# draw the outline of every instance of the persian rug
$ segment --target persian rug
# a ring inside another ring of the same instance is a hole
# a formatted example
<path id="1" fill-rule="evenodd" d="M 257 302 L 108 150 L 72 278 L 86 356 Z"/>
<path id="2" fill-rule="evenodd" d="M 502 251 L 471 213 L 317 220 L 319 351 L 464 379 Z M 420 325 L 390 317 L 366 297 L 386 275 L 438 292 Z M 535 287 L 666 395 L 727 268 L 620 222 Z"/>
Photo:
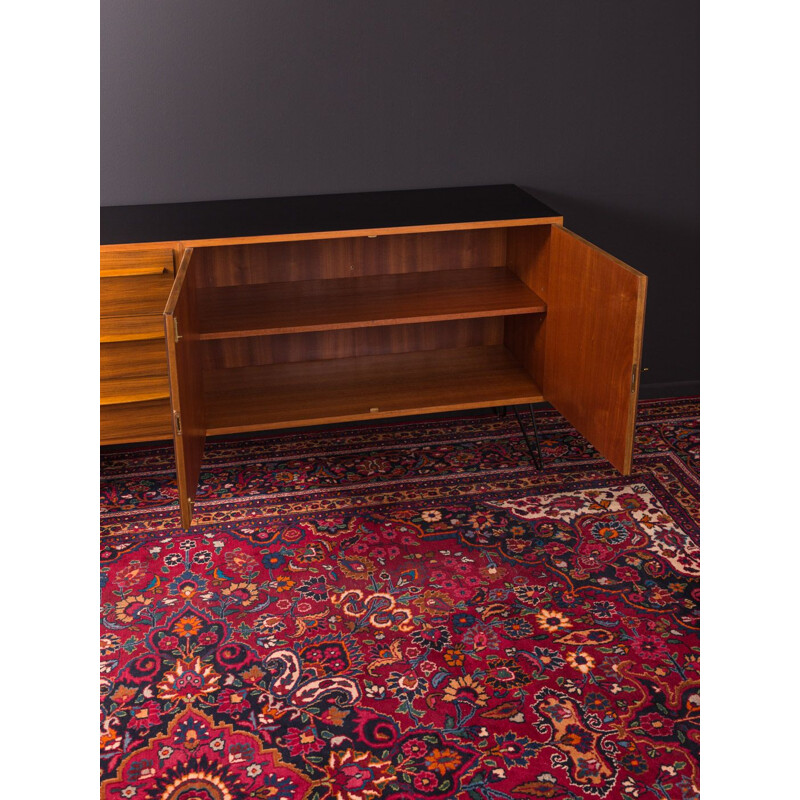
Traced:
<path id="1" fill-rule="evenodd" d="M 546 469 L 535 471 L 515 419 L 478 414 L 208 442 L 193 526 L 188 533 L 180 529 L 171 448 L 134 446 L 105 452 L 102 458 L 101 760 L 103 798 L 146 800 L 235 800 L 239 798 L 368 800 L 546 798 L 698 798 L 699 704 L 698 401 L 683 399 L 640 403 L 633 474 L 623 478 L 554 411 L 536 411 Z"/>

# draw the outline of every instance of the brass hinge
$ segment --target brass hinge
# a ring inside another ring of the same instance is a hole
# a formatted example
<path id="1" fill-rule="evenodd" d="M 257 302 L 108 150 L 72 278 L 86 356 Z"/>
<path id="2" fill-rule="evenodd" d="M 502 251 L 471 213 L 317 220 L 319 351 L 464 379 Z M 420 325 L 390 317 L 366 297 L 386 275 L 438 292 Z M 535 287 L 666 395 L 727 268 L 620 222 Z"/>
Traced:
<path id="1" fill-rule="evenodd" d="M 631 389 L 631 393 L 634 393 L 636 388 L 637 370 L 638 364 L 634 363 L 632 369 Z"/>
<path id="2" fill-rule="evenodd" d="M 174 337 L 176 342 L 180 340 L 182 337 L 179 333 L 178 326 L 178 322 L 177 317 L 173 317 L 174 333 Z"/>
<path id="3" fill-rule="evenodd" d="M 176 431 L 177 435 L 182 435 L 181 418 L 179 412 L 174 412 Z"/>

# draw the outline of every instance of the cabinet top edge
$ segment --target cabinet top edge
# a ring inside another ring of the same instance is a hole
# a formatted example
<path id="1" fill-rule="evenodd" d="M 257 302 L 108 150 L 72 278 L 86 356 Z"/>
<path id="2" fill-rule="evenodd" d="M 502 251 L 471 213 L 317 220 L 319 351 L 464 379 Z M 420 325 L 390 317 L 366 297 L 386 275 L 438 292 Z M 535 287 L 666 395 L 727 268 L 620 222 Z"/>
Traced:
<path id="1" fill-rule="evenodd" d="M 222 240 L 254 240 L 278 237 L 318 238 L 327 233 L 354 235 L 368 231 L 389 232 L 402 229 L 446 229 L 459 224 L 480 223 L 491 226 L 524 221 L 528 223 L 562 221 L 558 213 L 514 184 L 480 186 L 228 200 L 181 203 L 100 207 L 101 245 L 112 245 L 155 242 L 194 242 Z"/>

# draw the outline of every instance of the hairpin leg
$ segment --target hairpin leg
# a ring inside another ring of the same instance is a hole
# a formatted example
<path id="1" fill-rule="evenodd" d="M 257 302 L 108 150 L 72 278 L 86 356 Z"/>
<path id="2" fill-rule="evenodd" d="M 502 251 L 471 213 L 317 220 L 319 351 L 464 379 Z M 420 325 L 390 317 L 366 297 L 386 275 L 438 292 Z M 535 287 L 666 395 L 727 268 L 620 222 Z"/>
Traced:
<path id="1" fill-rule="evenodd" d="M 512 406 L 516 418 L 521 430 L 532 459 L 537 469 L 543 470 L 543 461 L 533 405 L 529 404 L 533 434 L 533 445 L 526 430 L 516 406 Z"/>

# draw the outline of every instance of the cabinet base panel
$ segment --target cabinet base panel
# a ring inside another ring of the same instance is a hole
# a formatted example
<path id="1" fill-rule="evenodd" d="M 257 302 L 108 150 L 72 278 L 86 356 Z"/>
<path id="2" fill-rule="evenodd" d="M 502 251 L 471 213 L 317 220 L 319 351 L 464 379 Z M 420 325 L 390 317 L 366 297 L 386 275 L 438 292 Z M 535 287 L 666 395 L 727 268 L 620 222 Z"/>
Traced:
<path id="1" fill-rule="evenodd" d="M 540 389 L 511 354 L 503 346 L 486 346 L 262 366 L 215 370 L 206 373 L 206 433 L 214 435 L 440 412 L 476 408 L 541 402 L 543 397 Z"/>

